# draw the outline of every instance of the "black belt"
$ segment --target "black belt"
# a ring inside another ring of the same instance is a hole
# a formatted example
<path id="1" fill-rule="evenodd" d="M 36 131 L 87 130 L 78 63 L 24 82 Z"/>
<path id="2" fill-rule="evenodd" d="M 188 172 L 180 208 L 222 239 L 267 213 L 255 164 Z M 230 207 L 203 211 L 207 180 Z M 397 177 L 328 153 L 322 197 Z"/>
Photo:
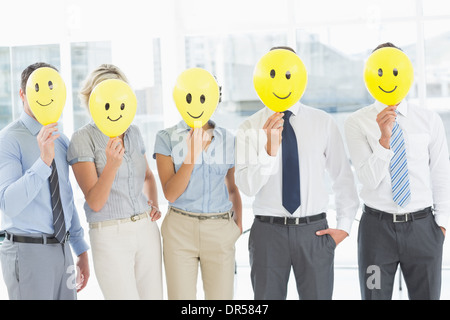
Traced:
<path id="1" fill-rule="evenodd" d="M 294 225 L 305 224 L 324 219 L 326 218 L 326 213 L 320 213 L 320 214 L 309 216 L 292 218 L 294 217 L 285 217 L 267 216 L 255 215 L 255 218 L 263 222 L 267 222 L 275 224 L 286 225 Z"/>
<path id="2" fill-rule="evenodd" d="M 13 242 L 23 243 L 42 244 L 51 244 L 66 243 L 69 239 L 69 232 L 67 232 L 62 242 L 60 242 L 54 237 L 43 237 L 45 236 L 38 237 L 34 237 L 17 235 L 6 232 L 5 233 L 5 238 Z"/>
<path id="3" fill-rule="evenodd" d="M 385 219 L 391 221 L 395 223 L 400 222 L 405 222 L 412 221 L 416 219 L 421 219 L 426 217 L 430 214 L 432 214 L 432 210 L 430 206 L 422 210 L 414 212 L 406 213 L 395 213 L 393 214 L 371 208 L 365 205 L 364 204 L 363 212 L 366 213 L 376 216 L 382 219 Z"/>

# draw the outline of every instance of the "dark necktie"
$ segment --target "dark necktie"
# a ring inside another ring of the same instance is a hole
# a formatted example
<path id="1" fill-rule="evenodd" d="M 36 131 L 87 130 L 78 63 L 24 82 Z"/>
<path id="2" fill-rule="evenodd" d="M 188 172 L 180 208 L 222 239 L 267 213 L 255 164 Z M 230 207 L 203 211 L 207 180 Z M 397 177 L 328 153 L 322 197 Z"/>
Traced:
<path id="1" fill-rule="evenodd" d="M 58 175 L 56 168 L 56 164 L 53 159 L 52 166 L 52 171 L 51 175 L 49 179 L 50 185 L 51 198 L 53 215 L 54 236 L 59 242 L 63 242 L 66 232 L 64 217 L 64 214 L 61 202 L 60 195 Z"/>
<path id="2" fill-rule="evenodd" d="M 292 214 L 297 210 L 301 203 L 300 196 L 300 176 L 299 169 L 298 148 L 296 136 L 289 120 L 292 114 L 292 111 L 285 111 L 283 116 L 284 120 L 284 127 L 282 133 L 282 203 L 284 208 Z"/>

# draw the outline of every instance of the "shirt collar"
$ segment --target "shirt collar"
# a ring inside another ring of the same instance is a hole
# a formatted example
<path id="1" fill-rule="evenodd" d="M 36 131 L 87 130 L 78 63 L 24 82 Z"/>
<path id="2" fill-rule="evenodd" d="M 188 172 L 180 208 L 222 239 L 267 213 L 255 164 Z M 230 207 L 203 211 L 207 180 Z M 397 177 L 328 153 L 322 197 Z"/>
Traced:
<path id="1" fill-rule="evenodd" d="M 299 112 L 300 106 L 300 105 L 301 104 L 297 103 L 295 104 L 288 109 L 290 111 L 294 114 L 293 115 L 297 116 Z"/>
<path id="2" fill-rule="evenodd" d="M 184 120 L 181 120 L 176 126 L 176 132 L 178 133 L 187 132 L 191 130 L 191 127 L 188 126 Z M 209 125 L 212 127 L 213 127 L 214 132 L 213 130 L 214 136 L 221 134 L 220 133 L 220 131 L 218 130 L 215 122 L 211 120 L 208 120 Z"/>
<path id="3" fill-rule="evenodd" d="M 407 117 L 408 111 L 408 104 L 406 100 L 402 100 L 399 105 L 398 105 L 396 110 L 397 110 L 400 115 Z M 375 107 L 379 114 L 379 112 L 380 112 L 388 106 L 378 101 L 375 101 Z"/>
<path id="4" fill-rule="evenodd" d="M 32 135 L 37 135 L 40 130 L 41 130 L 42 126 L 38 121 L 33 118 L 24 111 L 23 111 L 20 117 L 20 119 L 24 125 L 29 131 Z"/>

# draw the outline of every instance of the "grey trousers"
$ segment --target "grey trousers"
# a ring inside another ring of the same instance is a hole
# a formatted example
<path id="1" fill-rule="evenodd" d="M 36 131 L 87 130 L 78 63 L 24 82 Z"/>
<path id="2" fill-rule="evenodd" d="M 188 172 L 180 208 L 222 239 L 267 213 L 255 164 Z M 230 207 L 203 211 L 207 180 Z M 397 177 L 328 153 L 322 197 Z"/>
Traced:
<path id="1" fill-rule="evenodd" d="M 424 300 L 439 299 L 441 287 L 442 254 L 444 237 L 443 233 L 435 221 L 434 217 L 431 213 L 424 218 L 403 222 L 395 222 L 364 212 L 361 219 L 358 232 L 358 259 L 361 297 L 365 300 L 388 300 L 392 298 L 393 287 L 395 274 L 399 264 L 408 290 L 409 298 Z"/>
<path id="2" fill-rule="evenodd" d="M 316 236 L 316 231 L 328 228 L 326 219 L 306 224 L 288 226 L 262 222 L 255 218 L 254 222 L 251 228 L 249 239 L 249 250 L 251 270 L 251 278 L 255 300 L 285 300 L 287 295 L 287 286 L 292 267 L 295 276 L 298 294 L 300 299 L 328 300 L 332 298 L 334 275 L 334 252 L 336 245 L 330 235 Z"/>
<path id="3" fill-rule="evenodd" d="M 76 300 L 76 269 L 74 265 L 69 244 L 36 244 L 12 242 L 5 239 L 0 247 L 0 259 L 2 267 L 3 278 L 7 287 L 9 298 L 12 300 Z"/>

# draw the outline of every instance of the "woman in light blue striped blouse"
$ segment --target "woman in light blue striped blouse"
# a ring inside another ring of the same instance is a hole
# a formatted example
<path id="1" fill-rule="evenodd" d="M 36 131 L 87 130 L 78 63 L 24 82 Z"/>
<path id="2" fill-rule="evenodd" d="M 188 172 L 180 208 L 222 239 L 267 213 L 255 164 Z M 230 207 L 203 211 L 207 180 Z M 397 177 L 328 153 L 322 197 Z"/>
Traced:
<path id="1" fill-rule="evenodd" d="M 156 181 L 148 165 L 142 136 L 137 126 L 131 125 L 124 134 L 116 138 L 109 138 L 99 130 L 92 120 L 73 134 L 67 155 L 67 160 L 72 166 L 74 174 L 86 200 L 84 207 L 89 225 L 89 233 L 96 276 L 105 299 L 162 299 L 162 263 L 160 234 L 156 221 L 159 217 Z M 80 93 L 81 100 L 87 106 L 91 92 L 98 83 L 107 79 L 119 79 L 127 82 L 125 75 L 114 65 L 101 65 L 88 76 Z"/>
<path id="2" fill-rule="evenodd" d="M 205 299 L 233 299 L 235 255 L 235 243 L 242 232 L 242 207 L 240 195 L 234 181 L 234 154 L 235 142 L 234 135 L 210 121 L 202 128 L 191 129 L 183 120 L 176 125 L 158 132 L 155 143 L 154 156 L 156 158 L 158 171 L 165 197 L 169 202 L 169 208 L 161 227 L 168 298 L 189 300 L 196 299 L 197 277 L 199 265 L 201 270 Z"/>

